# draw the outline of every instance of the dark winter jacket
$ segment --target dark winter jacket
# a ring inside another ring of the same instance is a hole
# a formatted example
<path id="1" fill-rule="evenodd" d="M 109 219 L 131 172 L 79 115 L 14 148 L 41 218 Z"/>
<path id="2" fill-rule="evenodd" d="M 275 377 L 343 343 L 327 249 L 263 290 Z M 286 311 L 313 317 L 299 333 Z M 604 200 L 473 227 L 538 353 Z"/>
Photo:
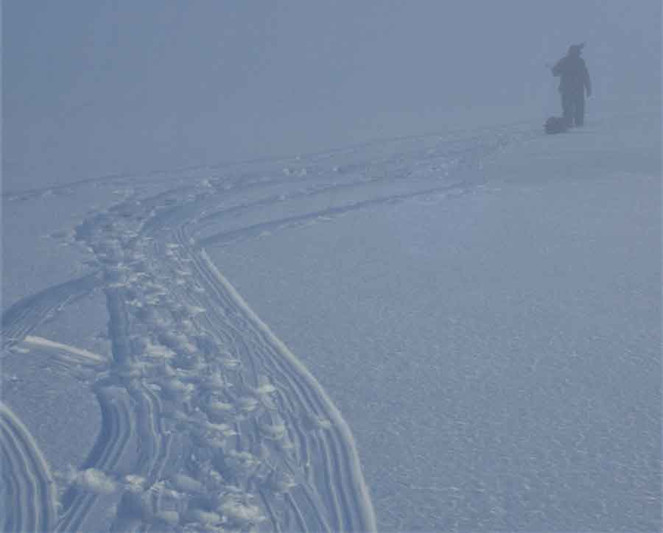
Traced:
<path id="1" fill-rule="evenodd" d="M 552 69 L 553 76 L 560 77 L 559 91 L 565 94 L 582 95 L 586 92 L 587 96 L 591 95 L 591 83 L 587 67 L 584 60 L 578 55 L 570 54 L 560 59 Z"/>

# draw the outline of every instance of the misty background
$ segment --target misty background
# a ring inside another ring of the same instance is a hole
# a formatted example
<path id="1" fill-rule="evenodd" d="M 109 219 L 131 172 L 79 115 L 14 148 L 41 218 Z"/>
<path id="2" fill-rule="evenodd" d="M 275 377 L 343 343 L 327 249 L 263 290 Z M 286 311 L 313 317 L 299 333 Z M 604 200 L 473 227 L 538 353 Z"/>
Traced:
<path id="1" fill-rule="evenodd" d="M 661 105 L 661 4 L 659 0 L 570 0 L 544 1 L 518 0 L 316 1 L 120 0 L 4 0 L 3 5 L 3 171 L 5 190 L 17 190 L 114 173 L 139 172 L 268 156 L 296 154 L 345 146 L 370 139 L 420 134 L 522 120 L 538 120 L 559 112 L 557 83 L 546 66 L 566 53 L 569 44 L 587 41 L 585 55 L 596 90 L 587 110 L 590 124 L 595 110 L 622 110 Z"/>

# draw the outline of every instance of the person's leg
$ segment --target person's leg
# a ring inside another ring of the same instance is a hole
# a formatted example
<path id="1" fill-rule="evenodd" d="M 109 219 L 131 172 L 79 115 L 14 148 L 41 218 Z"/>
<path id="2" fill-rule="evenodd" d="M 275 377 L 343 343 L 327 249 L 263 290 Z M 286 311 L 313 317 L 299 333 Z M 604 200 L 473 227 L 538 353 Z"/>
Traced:
<path id="1" fill-rule="evenodd" d="M 562 105 L 563 117 L 568 127 L 573 126 L 574 114 L 573 97 L 567 92 L 562 92 L 561 97 L 562 101 Z"/>
<path id="2" fill-rule="evenodd" d="M 584 126 L 585 102 L 584 95 L 582 94 L 576 95 L 574 106 L 574 118 L 576 126 Z"/>

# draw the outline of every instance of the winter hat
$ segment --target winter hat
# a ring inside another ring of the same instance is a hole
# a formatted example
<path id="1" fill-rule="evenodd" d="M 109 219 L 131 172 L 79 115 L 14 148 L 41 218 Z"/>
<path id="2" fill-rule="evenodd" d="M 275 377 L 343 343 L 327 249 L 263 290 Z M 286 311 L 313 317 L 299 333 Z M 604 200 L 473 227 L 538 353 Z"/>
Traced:
<path id="1" fill-rule="evenodd" d="M 580 54 L 585 45 L 584 41 L 583 43 L 571 45 L 569 48 L 569 54 L 573 53 Z"/>

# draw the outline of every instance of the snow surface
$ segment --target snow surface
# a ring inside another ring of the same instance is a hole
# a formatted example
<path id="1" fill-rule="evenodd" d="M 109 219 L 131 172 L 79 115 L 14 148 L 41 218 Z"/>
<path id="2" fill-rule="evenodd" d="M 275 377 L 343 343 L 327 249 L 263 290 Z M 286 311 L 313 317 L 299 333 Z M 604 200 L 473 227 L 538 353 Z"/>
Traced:
<path id="1" fill-rule="evenodd" d="M 119 176 L 3 195 L 3 329 L 1 417 L 3 530 L 286 531 L 659 531 L 661 527 L 661 208 L 661 123 L 659 111 L 597 117 L 585 129 L 554 137 L 543 137 L 540 125 L 527 123 L 378 142 L 298 157 L 139 175 Z"/>

